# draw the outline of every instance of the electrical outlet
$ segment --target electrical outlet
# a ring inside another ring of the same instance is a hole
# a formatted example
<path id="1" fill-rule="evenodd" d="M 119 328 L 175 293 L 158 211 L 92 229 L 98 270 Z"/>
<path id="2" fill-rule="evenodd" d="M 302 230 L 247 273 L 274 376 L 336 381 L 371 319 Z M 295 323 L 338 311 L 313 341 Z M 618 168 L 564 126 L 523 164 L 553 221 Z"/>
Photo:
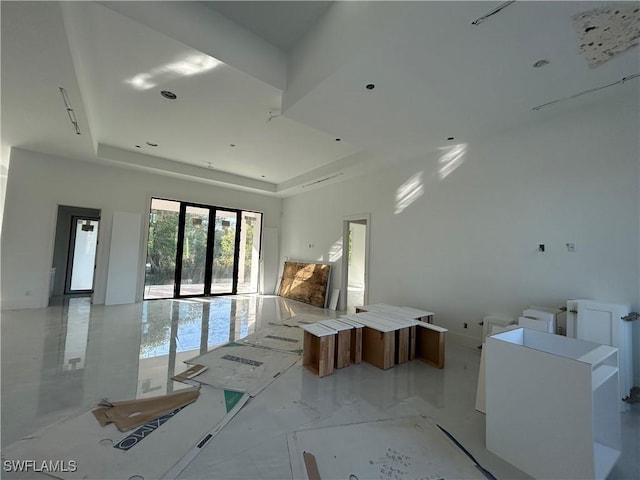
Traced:
<path id="1" fill-rule="evenodd" d="M 468 327 L 468 323 L 464 323 L 463 326 L 463 328 L 467 329 Z"/>
<path id="2" fill-rule="evenodd" d="M 566 247 L 568 252 L 574 252 L 576 251 L 576 247 L 574 242 L 568 242 L 570 243 L 566 243 Z"/>

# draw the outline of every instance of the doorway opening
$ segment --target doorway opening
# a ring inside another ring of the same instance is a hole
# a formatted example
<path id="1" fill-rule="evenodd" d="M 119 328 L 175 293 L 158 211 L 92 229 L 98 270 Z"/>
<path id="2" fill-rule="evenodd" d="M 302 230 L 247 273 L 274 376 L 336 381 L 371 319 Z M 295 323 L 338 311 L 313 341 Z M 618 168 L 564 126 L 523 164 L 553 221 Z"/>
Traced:
<path id="1" fill-rule="evenodd" d="M 56 231 L 50 281 L 50 297 L 61 297 L 65 295 L 82 295 L 89 296 L 94 292 L 94 287 L 98 241 L 101 211 L 96 209 L 63 205 L 59 205 L 57 214 Z"/>
<path id="2" fill-rule="evenodd" d="M 66 279 L 65 294 L 92 293 L 93 291 L 96 252 L 98 241 L 98 234 L 99 218 L 94 217 L 72 216 Z"/>
<path id="3" fill-rule="evenodd" d="M 368 269 L 369 247 L 369 229 L 370 219 L 368 214 L 364 214 L 345 218 L 343 227 L 344 249 L 342 270 L 343 274 L 344 296 L 340 307 L 350 312 L 355 312 L 355 307 L 364 305 L 368 303 Z"/>

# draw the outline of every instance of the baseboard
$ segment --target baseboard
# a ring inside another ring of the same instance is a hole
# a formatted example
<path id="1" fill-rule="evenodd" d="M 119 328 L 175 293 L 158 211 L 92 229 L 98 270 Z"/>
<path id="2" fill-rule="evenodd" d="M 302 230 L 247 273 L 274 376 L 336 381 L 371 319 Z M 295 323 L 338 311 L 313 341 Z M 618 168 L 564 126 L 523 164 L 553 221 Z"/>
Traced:
<path id="1" fill-rule="evenodd" d="M 31 297 L 27 299 L 4 299 L 0 300 L 0 306 L 1 310 L 9 310 L 32 309 L 36 309 L 43 308 L 47 307 L 48 299 L 47 300 L 47 304 L 44 304 L 35 297 Z"/>

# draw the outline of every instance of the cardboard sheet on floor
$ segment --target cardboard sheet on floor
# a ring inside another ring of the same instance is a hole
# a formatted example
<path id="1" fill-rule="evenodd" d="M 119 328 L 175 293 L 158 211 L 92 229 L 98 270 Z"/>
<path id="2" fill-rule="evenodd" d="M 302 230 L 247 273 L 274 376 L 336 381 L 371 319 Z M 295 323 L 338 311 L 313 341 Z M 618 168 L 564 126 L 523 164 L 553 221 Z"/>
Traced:
<path id="1" fill-rule="evenodd" d="M 196 376 L 200 374 L 208 368 L 202 365 L 197 364 L 192 366 L 186 370 L 172 377 L 172 380 L 184 383 L 191 383 L 187 380 L 189 380 Z"/>
<path id="2" fill-rule="evenodd" d="M 334 317 L 329 317 L 321 315 L 311 314 L 306 313 L 302 314 L 299 314 L 282 321 L 281 324 L 287 326 L 293 327 L 302 325 L 307 324 L 311 324 L 316 323 L 320 321 L 329 319 Z"/>
<path id="3" fill-rule="evenodd" d="M 188 391 L 173 393 L 173 394 L 133 400 L 114 402 L 110 403 L 109 406 L 102 406 L 93 410 L 92 412 L 99 423 L 103 426 L 113 423 L 122 433 L 132 429 L 143 425 L 154 419 L 187 405 L 197 400 L 199 394 L 199 390 L 190 390 Z"/>
<path id="4" fill-rule="evenodd" d="M 275 350 L 293 353 L 301 355 L 303 346 L 303 330 L 297 327 L 291 326 L 271 326 L 249 335 L 241 340 L 242 343 Z"/>
<path id="5" fill-rule="evenodd" d="M 242 407 L 250 397 L 245 394 L 202 386 L 198 401 L 177 409 L 136 429 L 124 433 L 119 431 L 113 423 L 102 427 L 90 410 L 78 416 L 62 420 L 2 449 L 2 460 L 32 460 L 39 466 L 46 462 L 64 461 L 64 471 L 48 472 L 51 476 L 64 479 L 95 479 L 126 480 L 133 477 L 147 480 L 159 478 L 181 460 L 188 451 L 202 442 L 206 435 L 213 434 L 206 442 L 211 442 L 214 436 Z M 69 468 L 71 460 L 77 468 Z"/>
<path id="6" fill-rule="evenodd" d="M 196 363 L 206 366 L 207 370 L 191 379 L 199 383 L 225 389 L 248 393 L 253 398 L 301 358 L 298 354 L 284 352 L 233 342 L 222 346 L 188 361 L 188 363 Z"/>
<path id="7" fill-rule="evenodd" d="M 413 479 L 486 479 L 474 463 L 429 420 L 421 417 L 406 417 L 398 419 L 347 425 L 300 431 L 288 434 L 288 442 L 293 478 L 300 479 L 309 479 L 304 457 L 305 452 L 314 454 L 320 478 L 335 479 L 344 478 L 396 480 Z"/>

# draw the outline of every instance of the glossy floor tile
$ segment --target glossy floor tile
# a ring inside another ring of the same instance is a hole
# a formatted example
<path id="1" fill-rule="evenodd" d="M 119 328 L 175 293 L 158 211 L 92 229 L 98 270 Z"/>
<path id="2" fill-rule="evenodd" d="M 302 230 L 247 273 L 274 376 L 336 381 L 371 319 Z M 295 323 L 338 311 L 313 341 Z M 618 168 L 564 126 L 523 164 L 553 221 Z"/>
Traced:
<path id="1" fill-rule="evenodd" d="M 240 295 L 208 299 L 154 300 L 131 305 L 105 307 L 92 305 L 88 298 L 72 297 L 46 309 L 1 312 L 2 359 L 2 446 L 7 445 L 60 419 L 86 411 L 102 399 L 121 400 L 160 395 L 188 387 L 170 378 L 185 369 L 183 361 L 295 315 L 306 314 L 335 317 L 335 312 L 272 296 Z M 417 360 L 385 371 L 364 363 L 337 370 L 333 375 L 320 379 L 296 363 L 248 403 L 181 473 L 180 478 L 197 479 L 267 478 L 280 479 L 292 478 L 286 434 L 300 430 L 416 415 L 423 415 L 444 427 L 461 442 L 478 461 L 499 479 L 529 477 L 484 448 L 484 416 L 474 409 L 480 352 L 448 342 L 445 369 L 437 370 Z M 623 427 L 623 454 L 609 479 L 640 478 L 640 404 L 621 415 Z M 3 473 L 3 478 L 26 478 L 30 476 Z"/>

